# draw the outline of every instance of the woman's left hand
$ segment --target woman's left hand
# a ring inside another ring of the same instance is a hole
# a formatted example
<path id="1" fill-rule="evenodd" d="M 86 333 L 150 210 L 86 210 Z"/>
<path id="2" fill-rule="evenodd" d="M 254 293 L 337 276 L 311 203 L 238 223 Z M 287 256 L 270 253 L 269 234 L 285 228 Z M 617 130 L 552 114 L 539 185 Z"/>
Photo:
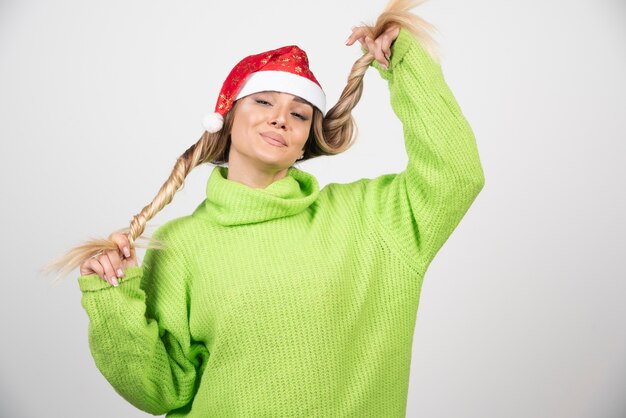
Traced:
<path id="1" fill-rule="evenodd" d="M 357 39 L 365 49 L 366 48 L 385 69 L 388 69 L 389 61 L 391 54 L 391 45 L 399 35 L 400 29 L 400 25 L 392 25 L 376 39 L 366 36 L 366 32 L 364 27 L 354 27 L 351 34 L 346 41 L 346 45 L 351 46 Z"/>

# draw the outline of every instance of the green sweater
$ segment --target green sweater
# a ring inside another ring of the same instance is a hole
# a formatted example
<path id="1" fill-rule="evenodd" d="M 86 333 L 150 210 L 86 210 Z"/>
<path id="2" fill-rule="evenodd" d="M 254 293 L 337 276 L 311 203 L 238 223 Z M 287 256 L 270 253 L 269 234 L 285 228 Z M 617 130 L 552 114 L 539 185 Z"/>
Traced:
<path id="1" fill-rule="evenodd" d="M 485 183 L 474 136 L 439 68 L 409 32 L 402 28 L 394 44 L 388 71 L 375 62 L 371 63 L 388 82 L 392 108 L 403 125 L 405 146 L 409 159 L 405 171 L 344 184 L 330 183 L 321 190 L 314 176 L 292 166 L 287 175 L 261 190 L 227 179 L 227 166 L 215 166 L 208 180 L 206 199 L 189 215 L 171 220 L 155 230 L 154 235 L 172 244 L 164 250 L 148 250 L 141 266 L 127 268 L 118 288 L 111 286 L 94 274 L 78 277 L 83 306 L 89 317 L 89 345 L 97 367 L 119 394 L 138 408 L 155 415 L 167 413 L 168 417 L 405 417 L 413 335 L 423 276 L 433 258 L 458 224 Z"/>

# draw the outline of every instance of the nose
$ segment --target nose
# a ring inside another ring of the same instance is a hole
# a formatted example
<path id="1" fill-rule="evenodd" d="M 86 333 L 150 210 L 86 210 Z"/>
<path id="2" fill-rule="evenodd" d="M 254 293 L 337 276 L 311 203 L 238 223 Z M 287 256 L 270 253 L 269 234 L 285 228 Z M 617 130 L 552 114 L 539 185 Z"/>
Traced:
<path id="1" fill-rule="evenodd" d="M 285 128 L 284 118 L 274 118 L 271 123 L 273 126 L 281 128 Z"/>
<path id="2" fill-rule="evenodd" d="M 274 127 L 285 128 L 286 128 L 286 117 L 283 113 L 287 110 L 285 109 L 278 109 L 279 106 L 276 106 L 276 110 L 272 116 L 271 114 L 270 122 Z"/>

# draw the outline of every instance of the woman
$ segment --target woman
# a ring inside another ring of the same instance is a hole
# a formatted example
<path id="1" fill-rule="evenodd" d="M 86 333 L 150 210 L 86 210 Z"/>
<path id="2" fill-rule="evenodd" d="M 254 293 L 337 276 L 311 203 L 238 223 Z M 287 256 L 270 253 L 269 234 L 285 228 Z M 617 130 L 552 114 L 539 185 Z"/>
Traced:
<path id="1" fill-rule="evenodd" d="M 89 342 L 96 365 L 120 395 L 143 411 L 175 417 L 355 416 L 398 417 L 405 416 L 413 333 L 422 280 L 431 261 L 465 214 L 485 184 L 473 132 L 444 80 L 425 29 L 431 26 L 408 11 L 420 2 L 390 2 L 373 27 L 355 27 L 345 45 L 360 41 L 364 55 L 355 63 L 344 91 L 337 104 L 325 114 L 325 95 L 309 68 L 305 52 L 293 45 L 246 57 L 231 71 L 220 93 L 214 113 L 204 120 L 207 132 L 179 158 L 173 172 L 154 200 L 133 218 L 129 230 L 75 249 L 72 256 L 81 260 L 79 282 L 84 307 L 90 317 Z M 351 112 L 360 99 L 363 75 L 371 64 L 389 84 L 392 108 L 402 122 L 409 161 L 404 172 L 343 184 L 332 183 L 320 190 L 314 176 L 292 166 L 297 160 L 341 153 L 351 146 L 355 133 Z M 207 183 L 207 197 L 191 215 L 171 220 L 157 229 L 140 267 L 133 248 L 147 221 L 169 202 L 191 169 L 205 161 L 216 164 Z"/>

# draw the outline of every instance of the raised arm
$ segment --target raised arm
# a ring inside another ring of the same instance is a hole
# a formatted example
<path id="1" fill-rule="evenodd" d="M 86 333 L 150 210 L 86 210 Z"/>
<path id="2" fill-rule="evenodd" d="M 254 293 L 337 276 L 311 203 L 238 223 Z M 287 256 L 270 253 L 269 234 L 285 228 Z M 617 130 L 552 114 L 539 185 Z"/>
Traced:
<path id="1" fill-rule="evenodd" d="M 156 415 L 183 407 L 191 401 L 197 389 L 197 384 L 208 353 L 204 345 L 191 341 L 187 316 L 188 298 L 187 285 L 189 277 L 188 267 L 174 240 L 167 233 L 170 222 L 157 229 L 153 236 L 163 238 L 172 244 L 168 248 L 159 250 L 147 249 L 142 266 L 128 267 L 118 287 L 113 287 L 95 274 L 78 277 L 80 288 L 82 292 L 82 304 L 89 317 L 89 342 L 92 355 L 98 368 L 118 393 L 137 408 Z"/>
<path id="2" fill-rule="evenodd" d="M 371 64 L 388 83 L 392 108 L 403 125 L 405 146 L 408 156 L 408 165 L 402 173 L 384 175 L 363 183 L 365 211 L 380 228 L 381 234 L 391 242 L 410 264 L 423 274 L 434 257 L 459 223 L 484 185 L 484 177 L 473 132 L 445 81 L 440 67 L 408 30 L 402 28 L 391 48 L 392 52 L 387 71 L 375 59 Z"/>

